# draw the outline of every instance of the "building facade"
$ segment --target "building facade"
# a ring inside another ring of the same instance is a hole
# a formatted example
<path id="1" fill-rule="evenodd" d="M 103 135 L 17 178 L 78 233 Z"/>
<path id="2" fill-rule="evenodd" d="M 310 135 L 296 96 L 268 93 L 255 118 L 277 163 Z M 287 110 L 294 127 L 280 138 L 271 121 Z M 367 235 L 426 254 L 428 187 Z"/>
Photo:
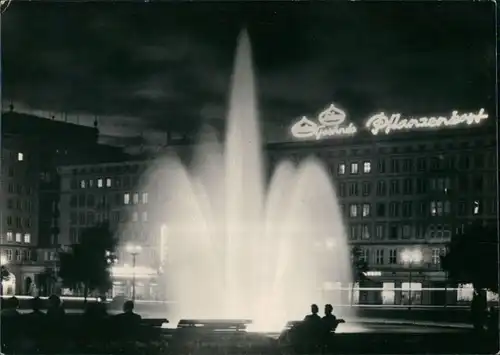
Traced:
<path id="1" fill-rule="evenodd" d="M 273 144 L 269 144 L 266 149 L 270 172 L 284 159 L 298 164 L 308 157 L 313 156 L 320 160 L 328 171 L 335 187 L 350 245 L 361 248 L 363 257 L 369 264 L 369 281 L 361 285 L 355 296 L 356 302 L 365 304 L 412 305 L 426 304 L 441 305 L 471 301 L 471 288 L 449 284 L 440 264 L 440 256 L 453 235 L 462 231 L 467 223 L 478 222 L 497 225 L 498 203 L 496 136 L 491 126 L 486 125 L 471 129 L 447 129 L 380 136 L 361 135 L 347 138 Z M 144 288 L 143 297 L 161 297 L 161 290 L 152 290 L 151 284 L 157 285 L 165 254 L 164 227 L 157 207 L 165 197 L 156 192 L 163 191 L 143 182 L 144 173 L 154 164 L 153 160 L 60 167 L 62 179 L 60 230 L 63 244 L 76 243 L 81 230 L 103 220 L 109 221 L 122 246 L 118 258 L 123 269 L 119 277 L 124 278 L 123 271 L 132 264 L 132 258 L 123 247 L 128 243 L 141 244 L 142 252 L 137 257 L 137 264 L 149 273 L 150 284 L 139 280 L 139 288 Z M 131 292 L 125 281 L 116 286 L 124 293 Z"/>
<path id="2" fill-rule="evenodd" d="M 1 167 L 2 177 L 2 198 L 0 204 L 1 221 L 0 246 L 2 253 L 2 261 L 6 263 L 11 274 L 6 293 L 29 294 L 37 294 L 41 285 L 41 280 L 50 268 L 55 268 L 57 263 L 57 250 L 59 246 L 59 232 L 58 228 L 60 184 L 56 166 L 66 164 L 70 161 L 97 162 L 106 157 L 113 160 L 120 156 L 120 151 L 112 148 L 101 147 L 98 143 L 98 131 L 96 127 L 86 127 L 15 112 L 12 106 L 10 111 L 2 113 L 2 133 L 1 137 L 2 157 Z"/>
<path id="3" fill-rule="evenodd" d="M 100 222 L 108 221 L 111 230 L 119 240 L 119 245 L 117 255 L 117 273 L 115 280 L 115 291 L 129 296 L 131 274 L 123 271 L 132 266 L 134 257 L 126 251 L 126 245 L 132 243 L 141 247 L 141 252 L 135 256 L 137 268 L 143 271 L 137 273 L 137 298 L 146 297 L 156 298 L 156 276 L 160 266 L 159 261 L 159 241 L 160 230 L 150 218 L 150 203 L 154 202 L 155 195 L 150 195 L 149 191 L 141 189 L 140 180 L 147 167 L 148 161 L 128 161 L 123 162 L 60 167 L 59 171 L 62 177 L 60 206 L 61 214 L 59 226 L 61 234 L 61 244 L 69 246 L 79 242 L 79 237 L 82 231 Z"/>
<path id="4" fill-rule="evenodd" d="M 376 137 L 362 132 L 357 137 L 277 144 L 268 146 L 271 167 L 283 160 L 289 160 L 297 164 L 311 155 L 320 160 L 328 170 L 335 186 L 350 244 L 361 248 L 363 257 L 369 264 L 369 281 L 362 285 L 359 295 L 359 303 L 396 305 L 407 304 L 428 304 L 441 305 L 469 301 L 472 297 L 470 286 L 448 285 L 445 273 L 440 266 L 440 256 L 453 235 L 462 231 L 467 223 L 475 221 L 496 226 L 498 219 L 498 178 L 496 132 L 492 124 L 470 129 L 446 129 L 430 131 L 410 132 Z"/>

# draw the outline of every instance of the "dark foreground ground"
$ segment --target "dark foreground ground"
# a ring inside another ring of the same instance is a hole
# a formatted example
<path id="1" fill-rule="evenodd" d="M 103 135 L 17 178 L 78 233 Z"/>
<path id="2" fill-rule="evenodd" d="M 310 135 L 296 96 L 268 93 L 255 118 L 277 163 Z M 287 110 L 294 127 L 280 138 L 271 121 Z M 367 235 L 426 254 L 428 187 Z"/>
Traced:
<path id="1" fill-rule="evenodd" d="M 328 351 L 294 346 L 278 341 L 278 333 L 231 333 L 217 332 L 190 334 L 179 340 L 179 330 L 152 328 L 145 329 L 145 336 L 134 340 L 108 341 L 107 333 L 113 331 L 105 327 L 98 330 L 98 340 L 87 339 L 83 342 L 78 340 L 82 331 L 78 329 L 80 315 L 73 315 L 66 329 L 74 328 L 63 337 L 55 338 L 50 341 L 43 339 L 38 344 L 27 338 L 19 338 L 16 342 L 16 346 L 9 351 L 2 349 L 5 354 L 153 354 L 175 355 L 180 354 L 222 354 L 226 355 L 247 354 L 303 354 L 307 353 L 358 354 L 492 354 L 498 351 L 498 341 L 491 336 L 485 334 L 477 335 L 468 329 L 451 327 L 386 324 L 373 322 L 367 323 L 347 323 L 339 326 L 338 333 L 333 336 L 333 344 Z"/>
<path id="2" fill-rule="evenodd" d="M 432 308 L 416 307 L 412 309 L 397 307 L 360 307 L 357 311 L 357 318 L 339 326 L 338 332 L 334 337 L 333 349 L 328 353 L 343 354 L 487 354 L 495 353 L 500 349 L 496 336 L 473 333 L 470 324 L 470 311 L 466 308 Z M 65 341 L 66 345 L 58 350 L 46 351 L 42 348 L 38 353 L 116 354 L 120 353 L 175 354 L 223 354 L 227 355 L 246 354 L 291 354 L 305 351 L 280 344 L 277 340 L 279 333 L 251 333 L 234 335 L 219 333 L 192 337 L 181 344 L 174 341 L 177 330 L 156 328 L 146 329 L 150 336 L 146 339 L 125 344 L 92 344 L 92 342 L 76 346 L 69 335 Z M 168 318 L 168 305 L 136 302 L 136 311 L 144 318 Z M 82 302 L 65 301 L 65 306 L 73 324 L 78 324 L 82 307 Z M 111 314 L 119 310 L 110 304 L 108 308 Z M 24 350 L 17 353 L 35 353 Z"/>

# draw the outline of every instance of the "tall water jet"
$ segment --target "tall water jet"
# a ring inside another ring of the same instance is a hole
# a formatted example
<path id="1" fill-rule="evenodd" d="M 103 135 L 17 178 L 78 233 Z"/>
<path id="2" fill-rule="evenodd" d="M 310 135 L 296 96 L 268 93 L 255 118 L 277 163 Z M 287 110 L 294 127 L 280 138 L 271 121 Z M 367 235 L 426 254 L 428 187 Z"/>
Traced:
<path id="1" fill-rule="evenodd" d="M 308 158 L 298 166 L 286 161 L 279 163 L 267 187 L 264 181 L 264 172 L 250 40 L 244 31 L 239 37 L 232 78 L 225 145 L 221 145 L 213 135 L 205 134 L 197 147 L 190 168 L 174 157 L 165 158 L 150 180 L 160 180 L 166 196 L 157 207 L 157 215 L 168 230 L 168 264 L 165 269 L 170 294 L 176 302 L 169 318 L 250 318 L 259 326 L 266 329 L 282 327 L 287 320 L 303 318 L 311 303 L 328 302 L 334 304 L 341 303 L 339 294 L 326 294 L 323 289 L 325 282 L 342 283 L 346 289 L 351 281 L 350 254 L 335 191 L 327 171 L 319 160 Z"/>

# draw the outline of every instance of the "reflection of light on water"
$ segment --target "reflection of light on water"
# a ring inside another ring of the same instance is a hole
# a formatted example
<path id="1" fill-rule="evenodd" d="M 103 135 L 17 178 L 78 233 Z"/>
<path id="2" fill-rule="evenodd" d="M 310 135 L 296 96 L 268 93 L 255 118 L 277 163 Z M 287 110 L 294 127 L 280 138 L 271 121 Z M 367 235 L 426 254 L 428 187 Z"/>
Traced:
<path id="1" fill-rule="evenodd" d="M 372 330 L 365 327 L 362 324 L 358 323 L 349 323 L 347 320 L 346 323 L 340 324 L 337 329 L 335 333 L 360 333 L 371 332 Z"/>
<path id="2" fill-rule="evenodd" d="M 277 322 L 272 320 L 268 322 L 262 319 L 261 318 L 258 322 L 250 324 L 246 327 L 248 332 L 261 333 L 274 333 L 281 332 L 284 328 L 284 323 L 282 322 Z"/>

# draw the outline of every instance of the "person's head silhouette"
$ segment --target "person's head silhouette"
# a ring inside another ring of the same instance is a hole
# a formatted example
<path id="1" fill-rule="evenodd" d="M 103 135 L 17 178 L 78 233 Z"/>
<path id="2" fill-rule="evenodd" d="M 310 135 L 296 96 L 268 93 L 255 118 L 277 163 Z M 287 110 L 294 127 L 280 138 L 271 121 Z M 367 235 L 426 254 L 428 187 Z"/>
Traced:
<path id="1" fill-rule="evenodd" d="M 12 309 L 16 309 L 19 308 L 19 301 L 17 297 L 13 296 L 12 297 L 8 299 L 7 306 Z"/>
<path id="2" fill-rule="evenodd" d="M 59 296 L 52 294 L 48 299 L 50 308 L 51 307 L 56 308 L 60 306 L 61 304 L 61 300 Z"/>
<path id="3" fill-rule="evenodd" d="M 123 305 L 123 310 L 125 313 L 129 313 L 133 312 L 134 306 L 134 302 L 130 300 L 127 300 Z"/>
<path id="4" fill-rule="evenodd" d="M 312 314 L 316 314 L 319 313 L 319 309 L 317 305 L 316 304 L 312 304 L 311 307 L 311 312 Z"/>
<path id="5" fill-rule="evenodd" d="M 333 308 L 331 304 L 326 304 L 324 310 L 325 314 L 328 315 L 332 314 L 333 312 Z"/>

